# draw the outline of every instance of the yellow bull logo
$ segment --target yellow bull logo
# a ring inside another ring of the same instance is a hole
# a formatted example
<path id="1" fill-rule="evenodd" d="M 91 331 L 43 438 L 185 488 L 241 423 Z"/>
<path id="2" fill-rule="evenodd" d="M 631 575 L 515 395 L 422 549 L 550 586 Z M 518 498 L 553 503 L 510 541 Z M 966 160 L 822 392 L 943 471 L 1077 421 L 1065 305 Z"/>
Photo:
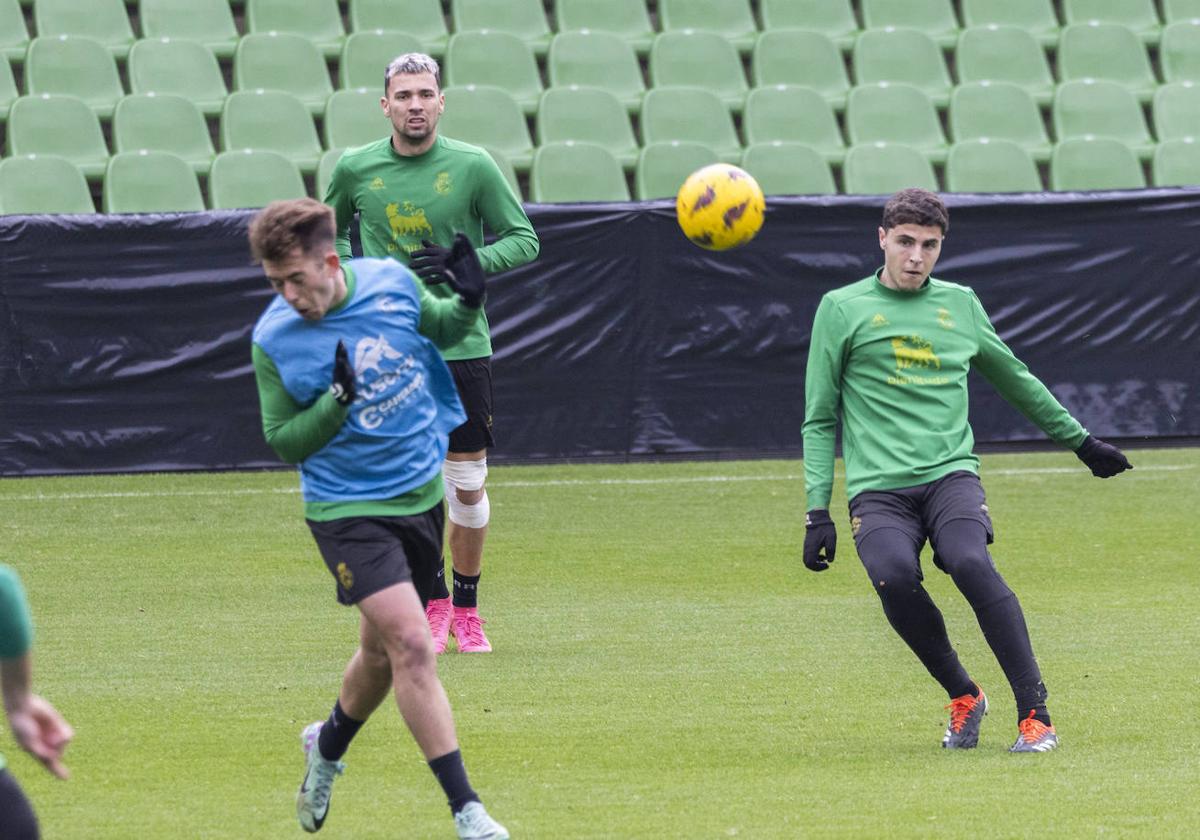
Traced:
<path id="1" fill-rule="evenodd" d="M 932 343 L 918 336 L 898 336 L 891 339 L 896 361 L 896 371 L 903 371 L 915 366 L 920 367 L 941 369 L 941 362 L 937 355 L 933 352 Z"/>
<path id="2" fill-rule="evenodd" d="M 433 230 L 427 219 L 423 208 L 417 208 L 410 202 L 404 202 L 402 215 L 399 205 L 395 203 L 387 204 L 385 208 L 393 238 L 398 238 L 404 236 L 420 237 L 433 235 Z"/>

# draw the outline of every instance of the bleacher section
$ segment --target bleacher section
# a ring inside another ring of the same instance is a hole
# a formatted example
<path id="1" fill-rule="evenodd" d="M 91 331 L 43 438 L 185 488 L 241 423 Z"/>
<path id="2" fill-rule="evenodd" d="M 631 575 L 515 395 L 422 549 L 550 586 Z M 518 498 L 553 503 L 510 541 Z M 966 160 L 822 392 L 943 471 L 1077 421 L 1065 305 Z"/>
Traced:
<path id="1" fill-rule="evenodd" d="M 0 0 L 0 212 L 145 212 L 259 206 L 276 197 L 321 193 L 340 151 L 390 131 L 378 103 L 385 62 L 400 51 L 425 50 L 442 60 L 447 105 L 441 132 L 489 148 L 524 200 L 542 202 L 663 198 L 698 164 L 720 160 L 743 164 L 771 194 L 885 193 L 905 184 L 972 193 L 1200 185 L 1200 0 Z"/>

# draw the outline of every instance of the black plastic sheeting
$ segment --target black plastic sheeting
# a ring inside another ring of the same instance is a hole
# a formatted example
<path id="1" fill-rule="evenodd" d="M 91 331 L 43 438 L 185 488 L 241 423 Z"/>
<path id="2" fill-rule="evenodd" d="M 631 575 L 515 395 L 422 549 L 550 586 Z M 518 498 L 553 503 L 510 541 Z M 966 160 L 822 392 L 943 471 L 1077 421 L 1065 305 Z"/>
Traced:
<path id="1" fill-rule="evenodd" d="M 883 198 L 772 199 L 763 232 L 744 248 L 720 255 L 695 248 L 677 231 L 671 203 L 530 206 L 543 247 L 539 261 L 491 280 L 488 306 L 495 346 L 497 461 L 800 455 L 804 369 L 812 318 L 822 293 L 873 272 L 881 261 L 876 232 Z M 250 211 L 160 216 L 0 217 L 0 475 L 266 467 L 280 464 L 263 442 L 249 350 L 251 326 L 271 296 L 244 243 Z M 1107 437 L 1191 438 L 1200 431 L 1200 190 L 950 197 L 951 227 L 935 276 L 973 286 L 1004 339 L 1091 432 Z M 979 379 L 972 384 L 972 422 L 980 443 L 1042 441 L 1042 435 Z"/>

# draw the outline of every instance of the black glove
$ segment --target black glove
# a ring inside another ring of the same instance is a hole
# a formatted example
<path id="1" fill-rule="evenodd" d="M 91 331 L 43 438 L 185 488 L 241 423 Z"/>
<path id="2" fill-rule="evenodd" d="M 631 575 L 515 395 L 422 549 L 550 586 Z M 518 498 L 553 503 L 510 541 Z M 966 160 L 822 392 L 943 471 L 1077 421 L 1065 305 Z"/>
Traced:
<path id="1" fill-rule="evenodd" d="M 826 509 L 815 509 L 807 512 L 805 517 L 806 531 L 803 550 L 803 562 L 810 570 L 818 572 L 825 570 L 834 559 L 837 539 L 835 526 Z"/>
<path id="2" fill-rule="evenodd" d="M 1075 450 L 1077 455 L 1089 468 L 1094 476 L 1101 478 L 1108 478 L 1133 467 L 1121 450 L 1094 437 L 1089 434 L 1081 446 Z"/>
<path id="3" fill-rule="evenodd" d="M 343 342 L 339 340 L 335 352 L 332 382 L 329 390 L 339 404 L 347 406 L 353 402 L 356 396 L 356 387 L 355 372 L 350 362 L 346 348 Z"/>
<path id="4" fill-rule="evenodd" d="M 427 240 L 422 240 L 423 248 L 412 253 L 410 267 L 424 282 L 431 285 L 446 282 L 462 299 L 469 308 L 480 308 L 485 296 L 485 278 L 475 250 L 469 239 L 463 233 L 457 233 L 452 246 L 448 248 L 441 247 Z"/>

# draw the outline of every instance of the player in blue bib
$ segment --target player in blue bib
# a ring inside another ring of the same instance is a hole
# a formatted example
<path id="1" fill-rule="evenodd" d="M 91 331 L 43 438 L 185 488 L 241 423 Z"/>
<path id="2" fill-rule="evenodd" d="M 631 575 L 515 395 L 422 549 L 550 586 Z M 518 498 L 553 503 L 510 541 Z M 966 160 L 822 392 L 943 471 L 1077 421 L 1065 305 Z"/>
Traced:
<path id="1" fill-rule="evenodd" d="M 459 838 L 506 840 L 510 834 L 487 813 L 468 780 L 458 744 L 451 709 L 439 679 L 425 608 L 443 563 L 444 493 L 441 471 L 450 432 L 464 421 L 464 412 L 439 348 L 459 341 L 476 320 L 484 298 L 484 275 L 472 245 L 461 234 L 446 253 L 441 278 L 456 294 L 436 298 L 400 262 L 373 259 L 340 261 L 335 249 L 335 223 L 332 209 L 309 198 L 271 203 L 252 220 L 249 232 L 251 251 L 278 294 L 254 327 L 252 352 L 266 439 L 282 460 L 299 465 L 307 524 L 336 583 L 338 601 L 360 609 L 361 643 L 347 666 L 339 695 L 328 720 L 310 724 L 301 735 L 307 769 L 297 797 L 297 816 L 305 831 L 319 831 L 327 817 L 332 785 L 344 767 L 342 758 L 360 727 L 392 690 L 402 716 L 448 798 Z"/>

